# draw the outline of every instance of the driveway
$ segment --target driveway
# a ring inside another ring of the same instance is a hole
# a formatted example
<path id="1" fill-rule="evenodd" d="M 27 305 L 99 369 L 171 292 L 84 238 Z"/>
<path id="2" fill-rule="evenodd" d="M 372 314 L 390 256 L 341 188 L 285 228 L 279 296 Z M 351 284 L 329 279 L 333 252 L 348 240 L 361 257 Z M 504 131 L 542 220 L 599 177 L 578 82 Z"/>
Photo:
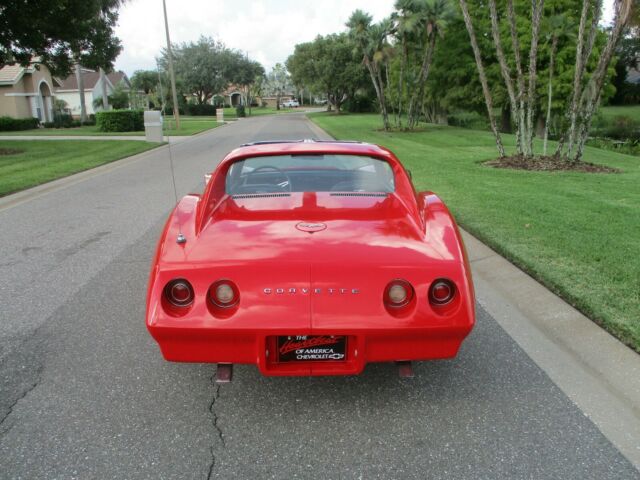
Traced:
<path id="1" fill-rule="evenodd" d="M 225 153 L 243 142 L 272 139 L 317 138 L 320 134 L 301 114 L 282 115 L 244 120 L 113 165 L 108 169 L 33 195 L 0 201 L 0 242 L 3 254 L 0 263 L 0 479 L 80 478 L 177 479 L 182 478 L 259 479 L 484 478 L 639 479 L 640 473 L 587 415 L 587 407 L 577 405 L 549 375 L 481 305 L 478 310 L 478 324 L 455 360 L 418 363 L 413 380 L 400 379 L 393 365 L 370 365 L 361 376 L 342 378 L 264 378 L 253 367 L 237 366 L 232 384 L 215 386 L 213 365 L 166 363 L 144 327 L 144 310 L 147 276 L 156 240 L 174 202 L 168 152 L 173 156 L 179 195 L 203 189 L 203 175 L 212 170 Z M 477 294 L 480 300 L 491 299 L 484 281 Z"/>

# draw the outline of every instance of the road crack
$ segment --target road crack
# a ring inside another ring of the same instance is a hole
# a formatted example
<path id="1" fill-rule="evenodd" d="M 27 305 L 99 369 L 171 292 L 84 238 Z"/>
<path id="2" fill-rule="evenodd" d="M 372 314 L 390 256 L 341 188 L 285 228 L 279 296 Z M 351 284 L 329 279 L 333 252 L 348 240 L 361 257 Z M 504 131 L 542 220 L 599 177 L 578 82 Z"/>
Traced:
<path id="1" fill-rule="evenodd" d="M 226 443 L 224 434 L 218 423 L 219 418 L 215 408 L 216 404 L 220 397 L 220 385 L 217 385 L 215 381 L 216 376 L 214 374 L 211 379 L 214 389 L 211 401 L 208 408 L 212 418 L 212 424 L 217 434 L 219 440 L 223 448 L 226 448 Z M 207 480 L 212 479 L 216 464 L 215 445 L 210 446 L 211 461 L 208 470 Z"/>
<path id="2" fill-rule="evenodd" d="M 4 415 L 0 419 L 0 436 L 4 436 L 7 432 L 13 428 L 14 424 L 7 427 L 5 425 L 6 422 L 12 414 L 14 409 L 20 401 L 24 399 L 32 391 L 40 384 L 41 378 L 42 367 L 40 367 L 36 373 L 36 377 L 34 381 L 29 383 L 15 399 L 11 404 L 6 407 Z"/>

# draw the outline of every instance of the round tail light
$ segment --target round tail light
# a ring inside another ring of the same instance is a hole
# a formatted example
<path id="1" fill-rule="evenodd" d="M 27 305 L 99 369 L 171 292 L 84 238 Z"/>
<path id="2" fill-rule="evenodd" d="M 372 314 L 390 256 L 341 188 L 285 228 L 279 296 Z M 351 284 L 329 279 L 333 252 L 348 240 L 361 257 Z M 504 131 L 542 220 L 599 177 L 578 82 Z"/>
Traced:
<path id="1" fill-rule="evenodd" d="M 215 305 L 221 308 L 229 308 L 238 304 L 239 298 L 239 292 L 237 286 L 232 282 L 228 280 L 219 280 L 213 283 L 209 289 L 208 295 L 211 302 Z"/>
<path id="2" fill-rule="evenodd" d="M 410 303 L 413 298 L 414 292 L 413 287 L 406 280 L 394 280 L 387 285 L 384 294 L 384 301 L 387 306 L 396 308 L 398 307 L 402 307 Z"/>
<path id="3" fill-rule="evenodd" d="M 179 307 L 185 307 L 190 305 L 194 299 L 194 294 L 192 286 L 187 280 L 181 279 L 174 279 L 165 286 L 164 293 L 165 297 L 170 304 Z"/>
<path id="4" fill-rule="evenodd" d="M 455 285 L 450 280 L 446 279 L 436 279 L 432 284 L 429 291 L 429 298 L 430 302 L 434 305 L 440 306 L 448 304 L 454 298 L 455 294 Z"/>

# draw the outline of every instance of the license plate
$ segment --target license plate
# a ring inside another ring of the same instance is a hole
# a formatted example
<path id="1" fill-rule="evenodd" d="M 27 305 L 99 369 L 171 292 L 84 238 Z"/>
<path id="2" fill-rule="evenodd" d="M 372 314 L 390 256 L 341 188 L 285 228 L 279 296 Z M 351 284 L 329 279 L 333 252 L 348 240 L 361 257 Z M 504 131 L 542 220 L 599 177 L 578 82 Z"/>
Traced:
<path id="1" fill-rule="evenodd" d="M 320 361 L 342 361 L 346 360 L 346 336 L 339 336 L 319 335 L 317 336 L 281 336 L 277 337 L 278 352 L 278 361 L 283 362 Z"/>

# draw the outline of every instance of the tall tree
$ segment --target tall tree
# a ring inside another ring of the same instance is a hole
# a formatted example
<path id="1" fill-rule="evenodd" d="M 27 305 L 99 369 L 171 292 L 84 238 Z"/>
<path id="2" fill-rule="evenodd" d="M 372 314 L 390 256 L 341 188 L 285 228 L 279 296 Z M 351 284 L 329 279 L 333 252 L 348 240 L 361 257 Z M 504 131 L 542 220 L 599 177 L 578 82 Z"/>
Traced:
<path id="1" fill-rule="evenodd" d="M 392 21 L 389 19 L 372 25 L 372 16 L 358 9 L 353 12 L 347 23 L 349 30 L 349 34 L 357 46 L 362 56 L 362 61 L 368 71 L 376 93 L 383 122 L 384 129 L 388 130 L 390 127 L 385 94 L 385 86 L 382 71 L 384 67 L 385 53 L 387 42 L 387 38 L 392 30 Z"/>
<path id="2" fill-rule="evenodd" d="M 265 87 L 268 93 L 276 97 L 276 107 L 278 111 L 280 109 L 281 97 L 288 91 L 293 89 L 289 73 L 284 65 L 277 62 L 267 76 L 266 81 L 266 85 Z"/>
<path id="3" fill-rule="evenodd" d="M 453 11 L 452 6 L 449 0 L 413 0 L 414 10 L 420 21 L 420 38 L 421 62 L 416 81 L 416 86 L 412 89 L 412 93 L 409 100 L 408 115 L 407 119 L 409 128 L 414 128 L 417 123 L 419 109 L 419 105 L 424 95 L 424 88 L 429 76 L 431 66 L 438 38 L 444 35 L 445 30 L 449 22 L 453 16 Z"/>
<path id="4" fill-rule="evenodd" d="M 0 9 L 0 68 L 7 64 L 17 63 L 26 66 L 35 58 L 41 63 L 46 65 L 55 75 L 66 76 L 71 72 L 75 63 L 79 60 L 82 65 L 93 68 L 91 60 L 98 58 L 96 68 L 100 65 L 106 68 L 116 57 L 121 49 L 121 44 L 114 31 L 118 16 L 118 8 L 122 2 L 113 0 L 57 0 L 17 1 L 3 0 Z"/>
<path id="5" fill-rule="evenodd" d="M 225 90 L 234 79 L 234 75 L 238 72 L 238 65 L 244 60 L 244 56 L 240 52 L 228 49 L 223 43 L 207 37 L 202 37 L 196 42 L 188 42 L 172 46 L 176 76 L 179 83 L 182 94 L 194 99 L 198 105 L 208 103 L 213 96 Z M 167 51 L 163 48 L 160 64 L 165 70 L 168 63 Z"/>
<path id="6" fill-rule="evenodd" d="M 622 33 L 631 17 L 633 0 L 614 0 L 614 20 L 607 39 L 607 42 L 600 57 L 596 68 L 585 91 L 586 94 L 581 115 L 582 119 L 579 131 L 577 133 L 575 155 L 572 160 L 577 163 L 581 159 L 591 125 L 593 115 L 600 102 L 602 90 L 606 77 L 608 68 L 615 52 L 615 49 Z M 589 40 L 591 43 L 591 36 Z"/>
<path id="7" fill-rule="evenodd" d="M 84 75 L 80 63 L 75 63 L 75 70 L 76 80 L 78 88 L 80 99 L 80 108 L 81 112 L 80 117 L 80 123 L 83 124 L 87 121 L 86 105 L 86 101 L 84 89 Z"/>
<path id="8" fill-rule="evenodd" d="M 472 21 L 470 16 L 466 0 L 459 0 L 465 24 L 470 40 L 481 84 L 491 128 L 495 138 L 496 144 L 500 157 L 505 157 L 505 152 L 501 137 L 497 128 L 493 112 L 493 101 L 491 91 L 490 91 L 481 55 Z"/>
<path id="9" fill-rule="evenodd" d="M 559 14 L 550 17 L 547 23 L 548 37 L 548 43 L 550 44 L 548 76 L 547 91 L 547 102 L 545 118 L 545 123 L 543 141 L 543 155 L 547 154 L 549 131 L 551 123 L 553 100 L 553 87 L 555 68 L 555 64 L 559 41 L 565 37 L 571 38 L 573 33 L 574 25 L 565 14 Z"/>
<path id="10" fill-rule="evenodd" d="M 326 94 L 329 101 L 339 114 L 344 100 L 355 97 L 355 92 L 366 84 L 366 76 L 358 56 L 354 52 L 354 46 L 346 34 L 335 34 L 324 37 L 318 36 L 314 41 L 296 45 L 294 52 L 288 59 L 286 64 L 294 84 L 300 88 L 304 86 Z"/>

